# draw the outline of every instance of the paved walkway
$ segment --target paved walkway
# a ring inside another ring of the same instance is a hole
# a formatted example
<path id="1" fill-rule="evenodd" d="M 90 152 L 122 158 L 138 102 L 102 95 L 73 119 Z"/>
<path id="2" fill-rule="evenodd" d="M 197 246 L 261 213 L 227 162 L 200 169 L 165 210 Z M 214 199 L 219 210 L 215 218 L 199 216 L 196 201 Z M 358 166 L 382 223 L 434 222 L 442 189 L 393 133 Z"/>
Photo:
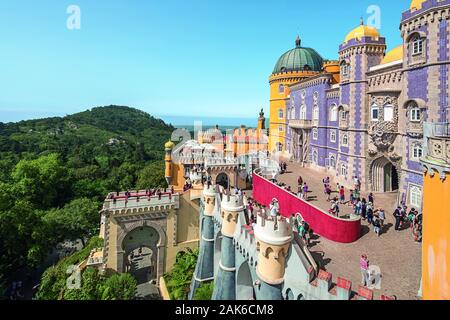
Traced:
<path id="1" fill-rule="evenodd" d="M 374 289 L 374 299 L 379 299 L 381 294 L 396 295 L 398 299 L 417 299 L 417 293 L 420 287 L 421 267 L 421 244 L 415 242 L 410 229 L 395 231 L 393 226 L 395 221 L 393 216 L 397 195 L 390 193 L 375 194 L 375 207 L 384 207 L 386 214 L 385 228 L 379 239 L 373 231 L 373 226 L 369 226 L 366 221 L 362 221 L 362 237 L 357 242 L 350 244 L 341 244 L 333 242 L 321 237 L 312 240 L 310 250 L 314 258 L 318 262 L 320 267 L 333 274 L 334 282 L 338 276 L 352 281 L 352 289 L 356 291 L 361 281 L 361 275 L 359 265 L 359 256 L 364 253 L 368 255 L 371 265 L 380 267 L 381 273 L 381 289 Z M 288 163 L 288 173 L 279 177 L 278 181 L 290 185 L 293 191 L 297 191 L 297 179 L 300 174 L 309 187 L 311 203 L 327 211 L 330 205 L 323 192 L 322 178 L 327 177 L 326 173 L 302 167 L 298 164 Z M 341 205 L 341 215 L 349 214 L 352 210 L 349 206 Z M 332 188 L 337 186 L 330 175 Z M 345 190 L 347 199 L 349 195 L 349 190 Z"/>

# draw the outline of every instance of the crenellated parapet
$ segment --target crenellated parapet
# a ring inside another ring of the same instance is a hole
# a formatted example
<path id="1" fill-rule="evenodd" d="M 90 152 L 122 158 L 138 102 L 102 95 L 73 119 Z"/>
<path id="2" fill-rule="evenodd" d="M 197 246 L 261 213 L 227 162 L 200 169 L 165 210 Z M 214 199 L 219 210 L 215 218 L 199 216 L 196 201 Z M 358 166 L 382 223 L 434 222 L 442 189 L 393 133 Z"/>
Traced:
<path id="1" fill-rule="evenodd" d="M 243 198 L 238 196 L 230 195 L 223 195 L 221 203 L 222 230 L 222 234 L 227 237 L 232 238 L 235 232 L 239 214 L 244 211 Z"/>
<path id="2" fill-rule="evenodd" d="M 286 260 L 293 237 L 293 233 L 292 226 L 288 220 L 283 217 L 267 217 L 260 213 L 257 218 L 257 222 L 254 228 L 257 250 L 259 250 L 257 272 L 258 276 L 265 282 L 271 285 L 277 285 L 284 282 L 285 266 Z"/>
<path id="3" fill-rule="evenodd" d="M 217 186 L 213 185 L 207 185 L 207 183 L 204 187 L 203 192 L 203 199 L 205 208 L 204 213 L 205 215 L 209 216 L 213 216 L 214 212 L 214 207 L 215 209 L 216 204 Z"/>

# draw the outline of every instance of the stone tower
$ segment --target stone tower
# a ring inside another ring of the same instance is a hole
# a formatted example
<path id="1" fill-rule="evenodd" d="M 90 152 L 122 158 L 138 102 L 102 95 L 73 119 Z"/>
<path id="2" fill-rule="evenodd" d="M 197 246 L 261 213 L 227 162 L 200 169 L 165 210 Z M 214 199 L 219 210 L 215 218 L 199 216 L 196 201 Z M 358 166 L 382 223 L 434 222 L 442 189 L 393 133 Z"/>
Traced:
<path id="1" fill-rule="evenodd" d="M 233 239 L 239 215 L 244 210 L 243 199 L 238 196 L 223 195 L 221 205 L 222 227 L 221 232 L 223 237 L 221 243 L 221 254 L 217 276 L 215 280 L 214 289 L 212 300 L 235 300 L 236 296 L 236 279 L 235 256 L 235 248 L 233 243 Z"/>
<path id="2" fill-rule="evenodd" d="M 171 185 L 172 181 L 172 151 L 174 147 L 174 143 L 172 141 L 168 141 L 165 145 L 165 178 L 168 185 Z"/>
<path id="3" fill-rule="evenodd" d="M 205 185 L 202 196 L 203 203 L 201 212 L 200 213 L 200 221 L 201 235 L 198 260 L 196 266 L 189 296 L 189 300 L 192 300 L 197 289 L 202 283 L 212 281 L 214 278 L 214 223 L 213 218 L 216 205 L 216 186 L 211 186 Z"/>
<path id="4" fill-rule="evenodd" d="M 257 250 L 259 251 L 257 268 L 256 272 L 261 281 L 258 295 L 261 300 L 282 300 L 282 285 L 284 281 L 284 277 L 286 265 L 286 260 L 293 238 L 293 233 L 291 224 L 284 218 L 280 216 L 276 222 L 272 218 L 268 218 L 264 216 L 258 215 L 257 220 L 257 224 L 254 229 L 256 240 Z"/>
<path id="5" fill-rule="evenodd" d="M 338 164 L 346 163 L 353 170 L 347 173 L 346 180 L 351 180 L 353 176 L 361 177 L 362 184 L 366 189 L 368 181 L 365 180 L 366 170 L 367 128 L 369 124 L 369 110 L 367 98 L 368 82 L 367 72 L 374 66 L 379 65 L 383 58 L 386 49 L 385 38 L 381 37 L 377 29 L 373 27 L 365 25 L 362 19 L 360 25 L 351 31 L 346 37 L 343 43 L 339 48 L 339 58 L 341 70 L 341 91 L 338 111 L 339 121 L 339 134 L 336 135 L 339 142 L 340 152 L 349 154 L 348 159 L 344 156 L 337 160 Z M 342 143 L 344 137 L 347 142 L 346 144 Z"/>

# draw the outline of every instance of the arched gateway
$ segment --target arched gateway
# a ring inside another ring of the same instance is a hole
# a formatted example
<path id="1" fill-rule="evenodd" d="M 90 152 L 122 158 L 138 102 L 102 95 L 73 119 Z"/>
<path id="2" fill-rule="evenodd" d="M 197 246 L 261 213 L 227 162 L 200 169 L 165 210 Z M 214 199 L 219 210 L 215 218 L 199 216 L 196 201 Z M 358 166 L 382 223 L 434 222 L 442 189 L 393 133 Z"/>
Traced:
<path id="1" fill-rule="evenodd" d="M 391 192 L 399 190 L 399 177 L 398 172 L 396 166 L 391 163 L 386 157 L 382 157 L 373 161 L 371 167 L 371 172 L 372 190 L 376 192 Z"/>

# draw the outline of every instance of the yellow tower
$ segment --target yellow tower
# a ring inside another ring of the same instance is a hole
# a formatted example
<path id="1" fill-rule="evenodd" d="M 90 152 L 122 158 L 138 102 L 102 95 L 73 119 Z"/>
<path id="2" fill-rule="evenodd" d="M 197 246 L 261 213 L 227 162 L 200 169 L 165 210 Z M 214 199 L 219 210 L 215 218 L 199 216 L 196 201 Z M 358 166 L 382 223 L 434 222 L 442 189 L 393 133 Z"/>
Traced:
<path id="1" fill-rule="evenodd" d="M 286 151 L 286 136 L 289 119 L 288 121 L 287 109 L 290 98 L 290 91 L 289 86 L 307 78 L 314 76 L 322 72 L 323 64 L 323 59 L 314 49 L 301 46 L 301 39 L 297 37 L 294 49 L 288 51 L 279 58 L 269 79 L 270 89 L 270 114 L 269 137 L 269 152 Z"/>
<path id="2" fill-rule="evenodd" d="M 168 185 L 171 185 L 172 181 L 172 151 L 174 147 L 174 143 L 173 142 L 169 140 L 165 145 L 165 178 L 167 182 Z"/>
<path id="3" fill-rule="evenodd" d="M 285 266 L 286 258 L 288 254 L 291 243 L 293 239 L 293 233 L 291 224 L 284 217 L 278 216 L 276 224 L 274 220 L 258 215 L 257 219 L 257 223 L 254 229 L 256 239 L 257 249 L 259 253 L 258 257 L 257 274 L 261 280 L 270 285 L 279 285 L 284 282 Z"/>
<path id="4" fill-rule="evenodd" d="M 422 296 L 424 300 L 446 300 L 450 299 L 450 124 L 424 124 L 424 132 L 427 148 L 425 156 L 422 160 L 425 172 L 424 177 L 423 199 L 422 260 Z"/>

